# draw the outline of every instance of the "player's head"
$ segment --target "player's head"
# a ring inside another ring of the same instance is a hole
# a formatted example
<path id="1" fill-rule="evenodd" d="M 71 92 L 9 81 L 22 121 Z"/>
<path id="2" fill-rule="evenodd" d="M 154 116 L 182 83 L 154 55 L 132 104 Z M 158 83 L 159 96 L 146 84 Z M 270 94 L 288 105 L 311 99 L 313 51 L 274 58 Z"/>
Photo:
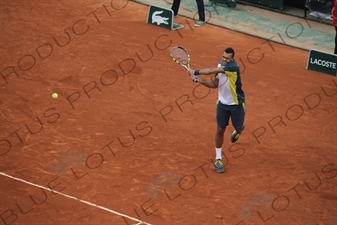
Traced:
<path id="1" fill-rule="evenodd" d="M 225 65 L 226 64 L 234 60 L 234 58 L 235 54 L 234 49 L 229 47 L 230 48 L 226 48 L 223 52 L 222 57 L 222 61 Z"/>

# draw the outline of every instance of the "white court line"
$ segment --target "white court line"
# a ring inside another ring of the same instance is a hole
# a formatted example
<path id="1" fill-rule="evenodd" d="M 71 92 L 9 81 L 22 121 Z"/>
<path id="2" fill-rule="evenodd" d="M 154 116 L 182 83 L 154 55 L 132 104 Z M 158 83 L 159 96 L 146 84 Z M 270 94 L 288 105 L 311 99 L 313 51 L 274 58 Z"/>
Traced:
<path id="1" fill-rule="evenodd" d="M 143 224 L 148 225 L 152 225 L 150 224 L 145 222 L 127 215 L 120 213 L 102 206 L 94 204 L 84 200 L 79 199 L 75 197 L 65 194 L 62 193 L 40 185 L 32 183 L 28 181 L 15 177 L 12 176 L 2 172 L 0 172 L 0 175 L 2 175 L 13 179 L 19 181 L 33 186 L 38 187 L 51 192 L 56 193 L 63 196 L 86 204 L 100 209 L 104 210 L 122 217 L 124 217 L 137 222 L 137 224 L 135 225 Z"/>

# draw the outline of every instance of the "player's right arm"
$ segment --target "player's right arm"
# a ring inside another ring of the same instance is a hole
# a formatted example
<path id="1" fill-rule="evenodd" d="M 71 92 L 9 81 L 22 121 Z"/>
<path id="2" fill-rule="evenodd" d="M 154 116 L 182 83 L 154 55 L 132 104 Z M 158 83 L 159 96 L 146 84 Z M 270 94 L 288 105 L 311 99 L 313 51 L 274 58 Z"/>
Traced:
<path id="1" fill-rule="evenodd" d="M 214 89 L 218 88 L 219 82 L 219 78 L 218 80 L 217 75 L 212 76 L 211 79 L 203 79 L 202 77 L 193 75 L 190 77 L 196 82 L 200 83 L 205 86 L 209 88 L 214 88 Z"/>
<path id="2" fill-rule="evenodd" d="M 207 68 L 199 70 L 194 70 L 190 69 L 188 72 L 192 79 L 193 80 L 200 83 L 205 86 L 211 88 L 218 88 L 219 83 L 219 79 L 217 78 L 217 74 L 220 73 L 225 73 L 224 68 L 220 67 L 217 67 L 213 68 Z M 204 79 L 197 75 L 214 75 L 210 78 L 212 79 Z"/>

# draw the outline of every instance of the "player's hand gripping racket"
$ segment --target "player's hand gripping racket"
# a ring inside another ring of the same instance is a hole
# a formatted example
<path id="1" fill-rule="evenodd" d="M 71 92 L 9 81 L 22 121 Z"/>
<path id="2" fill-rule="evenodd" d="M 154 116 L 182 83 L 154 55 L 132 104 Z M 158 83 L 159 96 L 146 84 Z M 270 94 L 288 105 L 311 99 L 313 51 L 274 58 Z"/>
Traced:
<path id="1" fill-rule="evenodd" d="M 190 68 L 190 56 L 186 49 L 180 46 L 175 46 L 171 48 L 170 53 L 171 56 L 174 61 L 185 68 L 187 70 L 191 69 Z M 196 79 L 192 80 L 195 82 L 198 80 Z"/>

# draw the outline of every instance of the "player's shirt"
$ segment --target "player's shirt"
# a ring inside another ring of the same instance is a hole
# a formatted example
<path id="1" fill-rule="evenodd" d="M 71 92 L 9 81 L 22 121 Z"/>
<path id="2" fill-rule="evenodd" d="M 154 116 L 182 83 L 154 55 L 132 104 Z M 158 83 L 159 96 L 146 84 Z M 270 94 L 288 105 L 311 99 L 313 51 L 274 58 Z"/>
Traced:
<path id="1" fill-rule="evenodd" d="M 218 93 L 218 98 L 221 103 L 227 105 L 238 105 L 244 102 L 245 101 L 245 97 L 244 93 L 242 89 L 242 86 L 240 74 L 240 69 L 238 64 L 234 61 L 233 61 L 223 66 L 221 62 L 218 65 L 218 67 L 222 67 L 224 69 L 224 73 L 218 73 L 217 76 L 218 80 L 219 78 Z"/>

